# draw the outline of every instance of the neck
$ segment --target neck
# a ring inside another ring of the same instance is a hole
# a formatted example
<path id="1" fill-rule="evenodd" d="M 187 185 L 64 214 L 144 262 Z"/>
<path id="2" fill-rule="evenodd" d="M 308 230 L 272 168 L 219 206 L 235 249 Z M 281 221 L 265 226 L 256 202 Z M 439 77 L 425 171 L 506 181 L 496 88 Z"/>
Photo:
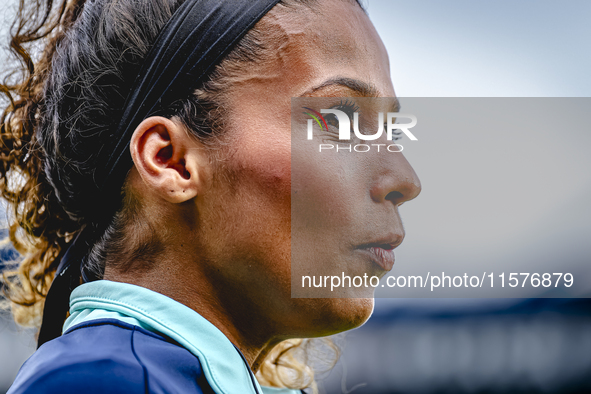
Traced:
<path id="1" fill-rule="evenodd" d="M 205 280 L 208 276 L 203 273 L 188 272 L 172 262 L 180 260 L 167 258 L 168 262 L 161 262 L 146 272 L 139 272 L 135 270 L 130 272 L 123 272 L 116 270 L 108 263 L 105 269 L 104 279 L 114 281 L 128 283 L 143 287 L 167 296 L 189 307 L 206 319 L 222 332 L 242 353 L 253 371 L 257 371 L 267 355 L 274 346 L 281 341 L 269 332 L 270 323 L 253 313 L 256 309 L 245 306 L 245 300 L 237 293 L 233 298 L 231 292 L 223 292 L 217 291 L 212 284 Z"/>

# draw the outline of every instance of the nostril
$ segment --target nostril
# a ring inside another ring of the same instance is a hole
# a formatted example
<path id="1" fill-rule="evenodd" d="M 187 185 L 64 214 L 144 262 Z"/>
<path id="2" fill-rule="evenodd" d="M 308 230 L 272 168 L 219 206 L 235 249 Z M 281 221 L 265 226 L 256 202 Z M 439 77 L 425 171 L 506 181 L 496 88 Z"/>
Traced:
<path id="1" fill-rule="evenodd" d="M 394 203 L 398 203 L 402 201 L 403 199 L 403 194 L 400 192 L 396 191 L 392 191 L 386 195 L 385 199 Z"/>

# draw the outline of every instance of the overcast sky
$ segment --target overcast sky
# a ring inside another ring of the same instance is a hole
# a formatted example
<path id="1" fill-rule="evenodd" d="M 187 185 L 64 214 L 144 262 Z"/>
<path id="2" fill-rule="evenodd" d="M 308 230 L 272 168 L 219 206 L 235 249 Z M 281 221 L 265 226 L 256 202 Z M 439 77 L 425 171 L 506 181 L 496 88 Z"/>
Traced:
<path id="1" fill-rule="evenodd" d="M 584 0 L 567 0 L 558 2 L 547 0 L 499 0 L 491 1 L 477 0 L 363 0 L 376 27 L 389 51 L 393 81 L 398 95 L 420 97 L 446 96 L 483 97 L 497 96 L 528 97 L 578 97 L 591 95 L 591 52 L 590 48 L 591 26 L 591 2 Z M 14 8 L 16 0 L 3 0 L 0 9 L 1 33 L 3 37 Z"/>
<path id="2" fill-rule="evenodd" d="M 484 97 L 488 96 L 539 97 L 575 97 L 591 95 L 591 79 L 588 74 L 591 69 L 591 2 L 584 0 L 551 1 L 547 0 L 498 0 L 492 1 L 476 0 L 366 0 L 368 11 L 390 54 L 392 76 L 398 96 L 445 96 Z"/>

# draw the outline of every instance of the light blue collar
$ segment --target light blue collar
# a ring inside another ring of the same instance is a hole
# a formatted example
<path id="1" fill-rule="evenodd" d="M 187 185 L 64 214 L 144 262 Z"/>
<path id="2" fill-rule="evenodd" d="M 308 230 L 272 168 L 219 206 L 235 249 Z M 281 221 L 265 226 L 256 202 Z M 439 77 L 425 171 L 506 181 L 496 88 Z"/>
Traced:
<path id="1" fill-rule="evenodd" d="M 186 306 L 162 294 L 134 285 L 104 280 L 100 280 L 79 285 L 72 293 L 70 299 L 70 315 L 63 326 L 63 332 L 80 323 L 101 318 L 113 318 L 163 334 L 171 338 L 187 349 L 199 359 L 208 382 L 217 394 L 254 394 L 262 390 L 255 378 L 251 379 L 252 373 L 235 347 L 221 331 L 200 315 Z M 292 390 L 279 391 L 276 389 L 265 392 L 290 394 L 299 392 Z"/>

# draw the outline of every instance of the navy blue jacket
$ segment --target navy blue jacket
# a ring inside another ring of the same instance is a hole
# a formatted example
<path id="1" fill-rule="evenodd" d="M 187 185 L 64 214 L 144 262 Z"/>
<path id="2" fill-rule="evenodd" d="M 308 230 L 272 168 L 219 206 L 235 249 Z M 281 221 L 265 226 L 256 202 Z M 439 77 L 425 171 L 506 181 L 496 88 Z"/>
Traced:
<path id="1" fill-rule="evenodd" d="M 216 394 L 298 394 L 299 390 L 261 387 L 240 351 L 220 330 L 192 309 L 166 296 L 142 287 L 124 283 L 101 280 L 83 284 L 74 289 L 70 298 L 70 315 L 64 324 L 62 336 L 45 343 L 23 364 L 8 394 L 34 393 L 39 394 L 149 393 Z"/>
<path id="2" fill-rule="evenodd" d="M 214 393 L 204 375 L 198 358 L 171 339 L 136 326 L 112 319 L 100 319 L 74 326 L 60 337 L 43 345 L 23 365 L 8 394 L 34 393 L 38 394 L 111 393 L 133 394 L 148 393 L 161 394 L 168 393 L 204 394 Z"/>

